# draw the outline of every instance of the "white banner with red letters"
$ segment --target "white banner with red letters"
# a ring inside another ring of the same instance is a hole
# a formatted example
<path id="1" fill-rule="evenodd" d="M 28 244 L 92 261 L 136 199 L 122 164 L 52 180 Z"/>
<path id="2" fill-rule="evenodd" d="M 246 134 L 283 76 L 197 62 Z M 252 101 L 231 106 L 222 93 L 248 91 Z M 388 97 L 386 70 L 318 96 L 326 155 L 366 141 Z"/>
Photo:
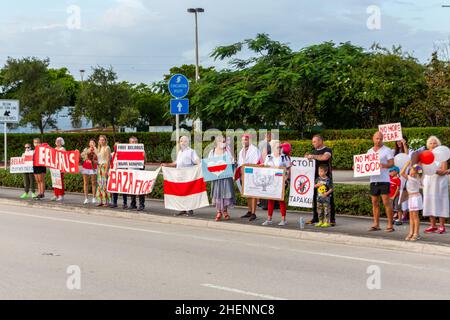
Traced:
<path id="1" fill-rule="evenodd" d="M 376 153 L 370 153 L 358 155 L 354 155 L 354 178 L 359 177 L 376 176 L 381 174 L 381 166 L 380 155 L 377 151 Z"/>
<path id="2" fill-rule="evenodd" d="M 62 189 L 62 180 L 61 173 L 59 170 L 50 168 L 51 178 L 52 183 L 52 187 L 58 189 Z"/>
<path id="3" fill-rule="evenodd" d="M 10 173 L 33 173 L 33 151 L 26 151 L 22 157 L 11 157 L 10 160 Z"/>
<path id="4" fill-rule="evenodd" d="M 382 133 L 384 142 L 397 141 L 403 140 L 401 123 L 393 123 L 391 124 L 379 125 L 379 131 Z"/>
<path id="5" fill-rule="evenodd" d="M 151 193 L 156 182 L 160 169 L 159 167 L 156 171 L 130 170 L 121 170 L 123 169 L 110 170 L 108 179 L 107 190 L 110 193 L 115 193 L 137 195 L 143 195 Z"/>

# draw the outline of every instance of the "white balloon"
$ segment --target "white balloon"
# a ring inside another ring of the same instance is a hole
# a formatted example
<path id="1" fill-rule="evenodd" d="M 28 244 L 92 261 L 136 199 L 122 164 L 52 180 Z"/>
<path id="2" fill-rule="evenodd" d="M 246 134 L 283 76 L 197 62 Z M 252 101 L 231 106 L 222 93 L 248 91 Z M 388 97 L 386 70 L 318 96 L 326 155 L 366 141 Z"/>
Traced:
<path id="1" fill-rule="evenodd" d="M 394 162 L 395 166 L 397 166 L 401 171 L 402 169 L 406 163 L 410 160 L 408 155 L 404 153 L 398 153 L 394 158 Z"/>
<path id="2" fill-rule="evenodd" d="M 428 165 L 423 164 L 422 166 L 424 175 L 434 175 L 439 168 L 439 165 L 435 162 L 432 163 Z"/>
<path id="3" fill-rule="evenodd" d="M 444 162 L 449 160 L 450 158 L 450 149 L 446 146 L 438 146 L 432 151 L 435 157 L 435 161 L 440 162 Z"/>

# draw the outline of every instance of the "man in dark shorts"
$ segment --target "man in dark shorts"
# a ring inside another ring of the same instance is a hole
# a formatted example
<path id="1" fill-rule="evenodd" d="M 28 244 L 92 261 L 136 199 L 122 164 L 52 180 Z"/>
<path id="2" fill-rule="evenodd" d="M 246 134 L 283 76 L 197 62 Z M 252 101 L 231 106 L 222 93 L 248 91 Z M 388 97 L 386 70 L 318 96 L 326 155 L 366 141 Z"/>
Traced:
<path id="1" fill-rule="evenodd" d="M 322 135 L 314 135 L 312 139 L 313 151 L 309 154 L 305 154 L 305 158 L 312 159 L 316 161 L 315 172 L 315 180 L 319 177 L 318 170 L 320 165 L 326 165 L 328 168 L 327 176 L 332 180 L 332 149 L 324 145 L 324 141 Z M 312 220 L 308 221 L 307 224 L 314 224 L 319 222 L 319 219 L 317 209 L 317 192 L 318 191 L 314 190 L 313 205 L 313 216 Z M 330 225 L 334 227 L 336 223 L 335 218 L 335 209 L 334 196 L 331 196 L 330 209 Z"/>
<path id="2" fill-rule="evenodd" d="M 393 227 L 393 211 L 389 197 L 390 191 L 390 181 L 389 170 L 394 164 L 394 160 L 393 151 L 389 148 L 383 145 L 383 136 L 381 132 L 376 132 L 373 137 L 374 147 L 370 149 L 367 153 L 373 153 L 377 152 L 380 154 L 381 170 L 381 174 L 379 175 L 370 177 L 370 192 L 372 201 L 374 225 L 368 231 L 377 231 L 381 230 L 379 225 L 380 211 L 380 197 L 385 207 L 386 215 L 388 219 L 386 232 L 390 232 L 395 231 Z"/>

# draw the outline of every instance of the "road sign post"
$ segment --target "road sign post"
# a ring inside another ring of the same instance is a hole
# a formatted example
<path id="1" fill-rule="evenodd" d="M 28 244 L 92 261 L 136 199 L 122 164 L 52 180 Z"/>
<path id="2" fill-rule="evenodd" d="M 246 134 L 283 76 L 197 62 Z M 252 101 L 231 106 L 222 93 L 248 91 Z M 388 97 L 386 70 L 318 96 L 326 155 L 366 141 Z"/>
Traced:
<path id="1" fill-rule="evenodd" d="M 0 123 L 3 122 L 4 124 L 4 165 L 5 171 L 7 168 L 7 123 L 19 123 L 19 100 L 0 100 Z"/>
<path id="2" fill-rule="evenodd" d="M 170 104 L 170 110 L 172 115 L 175 115 L 176 119 L 176 148 L 178 153 L 179 147 L 180 131 L 180 127 L 179 114 L 189 114 L 189 99 L 182 99 L 189 93 L 189 80 L 184 75 L 180 74 L 176 74 L 171 77 L 168 84 L 168 88 L 170 93 L 175 99 L 171 99 Z"/>

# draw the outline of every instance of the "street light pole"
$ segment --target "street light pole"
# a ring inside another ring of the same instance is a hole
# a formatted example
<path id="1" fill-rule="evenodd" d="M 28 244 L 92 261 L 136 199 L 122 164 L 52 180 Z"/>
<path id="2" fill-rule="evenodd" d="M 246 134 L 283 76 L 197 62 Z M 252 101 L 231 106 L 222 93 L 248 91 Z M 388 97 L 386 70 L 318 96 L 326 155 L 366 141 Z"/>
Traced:
<path id="1" fill-rule="evenodd" d="M 195 47 L 196 61 L 195 80 L 197 83 L 200 78 L 199 71 L 199 39 L 198 20 L 198 13 L 202 13 L 206 11 L 202 8 L 190 8 L 186 10 L 190 13 L 194 13 L 195 19 Z"/>

